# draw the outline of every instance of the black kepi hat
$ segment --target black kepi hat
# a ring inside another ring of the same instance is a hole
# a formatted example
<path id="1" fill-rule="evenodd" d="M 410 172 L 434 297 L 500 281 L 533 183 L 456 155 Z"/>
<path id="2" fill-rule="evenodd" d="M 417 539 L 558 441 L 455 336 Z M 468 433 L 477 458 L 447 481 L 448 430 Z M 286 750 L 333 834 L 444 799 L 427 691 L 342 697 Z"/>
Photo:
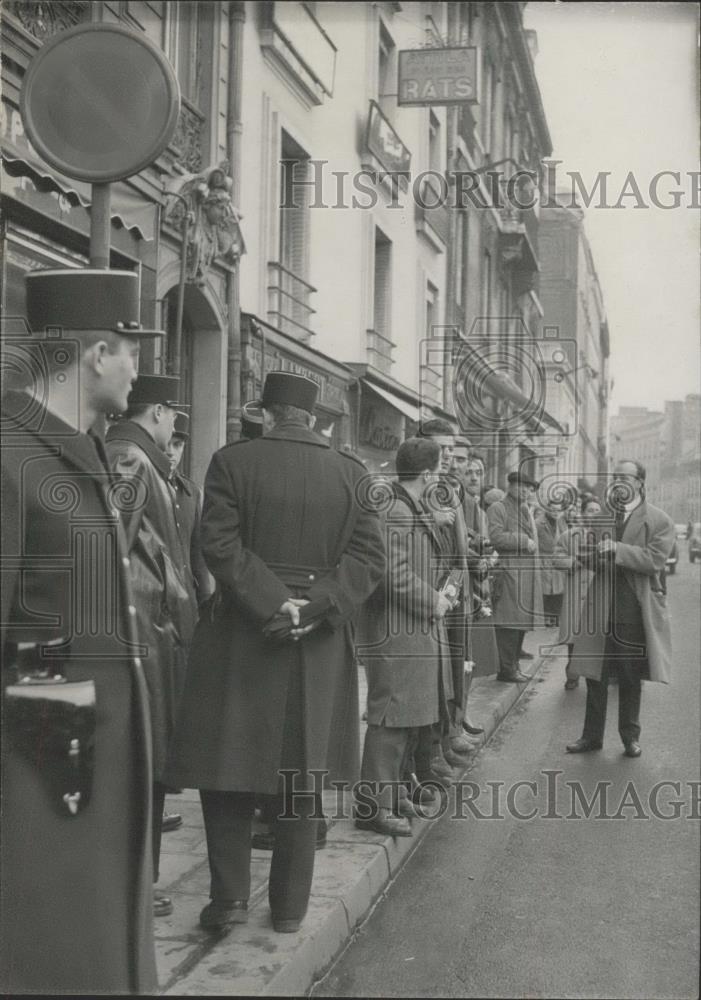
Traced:
<path id="1" fill-rule="evenodd" d="M 128 397 L 128 408 L 139 405 L 161 404 L 179 410 L 185 405 L 178 401 L 180 382 L 179 377 L 147 374 L 138 376 Z"/>
<path id="2" fill-rule="evenodd" d="M 30 331 L 43 334 L 47 327 L 69 330 L 106 330 L 134 338 L 165 336 L 164 330 L 143 329 L 140 322 L 139 276 L 133 271 L 88 269 L 51 269 L 32 272 L 25 276 L 27 299 L 27 318 Z"/>
<path id="3" fill-rule="evenodd" d="M 189 428 L 190 418 L 188 414 L 182 411 L 177 411 L 175 418 L 173 435 L 188 439 L 190 435 Z"/>
<path id="4" fill-rule="evenodd" d="M 260 404 L 264 409 L 273 404 L 291 405 L 312 413 L 315 407 L 319 389 L 319 384 L 308 377 L 284 371 L 272 371 L 266 377 Z"/>
<path id="5" fill-rule="evenodd" d="M 244 438 L 252 439 L 263 436 L 263 417 L 259 403 L 255 401 L 249 401 L 243 405 L 241 413 L 241 433 Z"/>

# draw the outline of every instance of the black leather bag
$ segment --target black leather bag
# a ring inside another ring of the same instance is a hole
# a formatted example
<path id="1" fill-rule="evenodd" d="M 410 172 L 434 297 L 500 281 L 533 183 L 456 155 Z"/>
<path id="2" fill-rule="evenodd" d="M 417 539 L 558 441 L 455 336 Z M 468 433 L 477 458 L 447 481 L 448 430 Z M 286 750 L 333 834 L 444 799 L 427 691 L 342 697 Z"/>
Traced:
<path id="1" fill-rule="evenodd" d="M 95 684 L 92 680 L 70 682 L 60 675 L 49 677 L 23 676 L 17 683 L 8 685 L 4 693 L 4 718 L 5 736 L 13 752 L 22 755 L 38 772 L 52 806 L 62 817 L 75 817 L 89 805 L 92 791 L 95 759 L 96 710 Z"/>

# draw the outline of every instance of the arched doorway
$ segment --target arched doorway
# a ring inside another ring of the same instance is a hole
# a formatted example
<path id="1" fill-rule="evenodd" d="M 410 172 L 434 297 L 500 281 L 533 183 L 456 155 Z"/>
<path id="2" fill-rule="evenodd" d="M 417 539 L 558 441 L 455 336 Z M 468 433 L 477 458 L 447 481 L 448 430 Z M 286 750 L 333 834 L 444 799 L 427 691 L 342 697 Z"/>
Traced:
<path id="1" fill-rule="evenodd" d="M 180 354 L 181 402 L 190 404 L 190 434 L 181 465 L 182 471 L 201 485 L 213 452 L 223 444 L 225 439 L 226 391 L 226 341 L 223 324 L 205 293 L 194 285 L 186 285 L 185 293 Z M 164 323 L 167 334 L 167 355 L 170 360 L 176 325 L 178 287 L 173 285 L 164 296 Z"/>

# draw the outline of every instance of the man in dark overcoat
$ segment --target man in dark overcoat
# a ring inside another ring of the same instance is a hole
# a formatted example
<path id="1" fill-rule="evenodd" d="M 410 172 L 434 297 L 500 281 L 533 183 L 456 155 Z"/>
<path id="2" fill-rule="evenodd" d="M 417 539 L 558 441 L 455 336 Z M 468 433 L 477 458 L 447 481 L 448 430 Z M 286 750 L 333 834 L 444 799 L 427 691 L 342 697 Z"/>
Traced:
<path id="1" fill-rule="evenodd" d="M 28 322 L 33 335 L 3 345 L 10 368 L 27 376 L 4 395 L 2 419 L 2 676 L 3 680 L 2 771 L 2 888 L 1 897 L 2 993 L 99 995 L 155 992 L 157 988 L 153 943 L 150 839 L 151 773 L 148 695 L 138 646 L 125 540 L 119 518 L 120 496 L 111 477 L 98 428 L 107 412 L 123 411 L 136 374 L 140 338 L 161 333 L 140 329 L 137 275 L 119 271 L 37 271 L 26 277 Z"/>
<path id="2" fill-rule="evenodd" d="M 489 507 L 487 513 L 491 543 L 499 553 L 500 563 L 495 575 L 494 622 L 500 665 L 496 680 L 510 683 L 527 682 L 530 678 L 519 670 L 519 654 L 525 633 L 543 624 L 542 589 L 536 526 L 527 502 L 529 490 L 534 485 L 531 479 L 521 471 L 513 471 L 507 477 L 508 488 L 506 496 Z"/>
<path id="3" fill-rule="evenodd" d="M 262 401 L 267 429 L 261 439 L 225 446 L 214 455 L 206 477 L 202 527 L 202 549 L 217 586 L 210 614 L 201 618 L 193 642 L 168 781 L 176 785 L 200 788 L 208 844 L 212 901 L 200 915 L 201 926 L 218 931 L 245 920 L 250 886 L 251 823 L 255 794 L 281 795 L 279 805 L 297 818 L 277 820 L 268 893 L 275 928 L 281 932 L 295 930 L 306 913 L 314 864 L 316 818 L 321 814 L 317 782 L 308 770 L 328 770 L 330 777 L 352 782 L 358 775 L 359 745 L 357 670 L 350 626 L 351 618 L 379 583 L 386 563 L 378 516 L 361 503 L 364 469 L 357 461 L 330 448 L 328 440 L 312 431 L 318 384 L 302 376 L 275 371 L 267 375 Z M 294 629 L 292 637 L 277 641 L 264 635 L 263 628 L 277 616 Z M 304 603 L 321 601 L 316 628 L 296 628 Z M 282 769 L 300 772 L 283 780 Z"/>
<path id="4" fill-rule="evenodd" d="M 132 586 L 136 599 L 138 633 L 145 646 L 144 667 L 149 690 L 153 741 L 153 853 L 154 881 L 158 881 L 163 810 L 167 786 L 162 777 L 184 681 L 188 650 L 198 612 L 190 561 L 190 547 L 184 543 L 179 529 L 175 490 L 171 481 L 171 464 L 165 452 L 173 432 L 178 403 L 179 379 L 171 376 L 140 375 L 131 391 L 125 416 L 108 430 L 105 441 L 108 459 L 124 497 L 123 522 L 127 536 Z M 154 914 L 161 916 L 172 912 L 172 900 L 158 892 L 154 895 Z"/>
<path id="5" fill-rule="evenodd" d="M 640 757 L 640 715 L 642 680 L 669 684 L 671 672 L 671 628 L 663 582 L 666 561 L 675 541 L 675 527 L 671 517 L 645 500 L 646 470 L 640 462 L 622 459 L 615 465 L 613 486 L 607 499 L 612 521 L 611 529 L 583 562 L 594 571 L 581 611 L 579 634 L 575 635 L 572 662 L 573 671 L 587 678 L 587 700 L 582 736 L 565 748 L 571 754 L 602 749 L 605 727 L 609 680 L 616 674 L 618 682 L 618 728 L 625 755 L 633 758 Z"/>

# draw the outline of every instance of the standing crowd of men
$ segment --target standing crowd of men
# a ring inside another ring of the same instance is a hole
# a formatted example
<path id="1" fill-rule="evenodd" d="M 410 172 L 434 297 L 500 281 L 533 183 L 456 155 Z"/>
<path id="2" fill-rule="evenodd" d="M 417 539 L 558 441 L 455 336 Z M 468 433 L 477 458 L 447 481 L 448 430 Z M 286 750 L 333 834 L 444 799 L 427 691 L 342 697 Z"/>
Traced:
<path id="1" fill-rule="evenodd" d="M 280 934 L 298 931 L 309 902 L 316 851 L 325 829 L 316 773 L 356 786 L 353 817 L 360 828 L 406 837 L 424 805 L 454 781 L 484 732 L 469 716 L 469 692 L 473 677 L 494 674 L 498 683 L 523 684 L 524 635 L 541 624 L 557 624 L 570 652 L 566 688 L 588 678 L 584 735 L 566 750 L 585 753 L 603 746 L 608 679 L 619 678 L 619 732 L 628 756 L 639 756 L 641 679 L 668 681 L 670 649 L 662 570 L 675 536 L 671 519 L 644 501 L 645 469 L 633 462 L 620 462 L 607 498 L 588 498 L 577 518 L 564 519 L 536 498 L 537 484 L 520 469 L 508 474 L 506 493 L 484 484 L 484 462 L 445 420 L 429 420 L 396 451 L 396 480 L 371 483 L 363 462 L 314 431 L 317 383 L 286 371 L 267 374 L 256 417 L 249 405 L 242 416 L 245 438 L 214 453 L 202 492 L 178 468 L 188 436 L 188 417 L 174 376 L 136 375 L 140 340 L 163 334 L 139 325 L 137 276 L 129 271 L 36 271 L 27 277 L 27 319 L 38 346 L 24 384 L 6 392 L 3 401 L 3 720 L 2 903 L 3 989 L 8 992 L 143 993 L 156 989 L 151 919 L 172 911 L 172 901 L 156 891 L 166 792 L 186 787 L 200 789 L 211 877 L 210 900 L 200 914 L 200 926 L 219 934 L 247 920 L 254 810 L 270 820 L 269 901 L 273 926 Z M 367 729 L 361 756 L 358 696 L 358 665 L 368 674 Z M 63 337 L 39 338 L 59 326 Z"/>

